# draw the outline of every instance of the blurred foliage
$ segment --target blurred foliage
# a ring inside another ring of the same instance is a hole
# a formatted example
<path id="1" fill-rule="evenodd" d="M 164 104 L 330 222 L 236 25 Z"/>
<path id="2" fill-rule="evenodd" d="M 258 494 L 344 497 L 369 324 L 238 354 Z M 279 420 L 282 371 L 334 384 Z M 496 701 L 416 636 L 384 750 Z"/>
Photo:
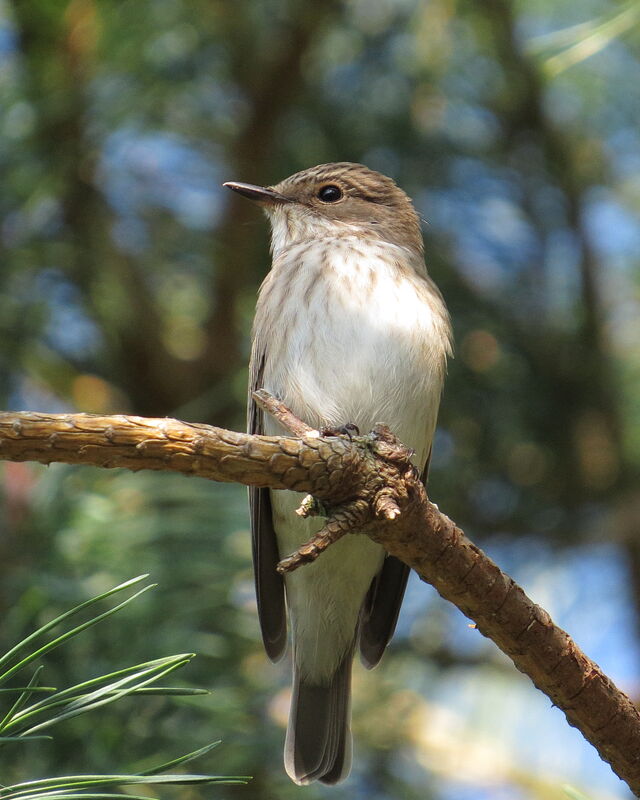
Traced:
<path id="1" fill-rule="evenodd" d="M 639 98 L 640 6 L 636 0 L 529 1 L 368 0 L 239 0 L 0 0 L 0 390 L 3 407 L 167 415 L 241 428 L 243 424 L 248 336 L 256 289 L 268 266 L 268 232 L 256 209 L 219 187 L 228 178 L 267 184 L 314 163 L 351 158 L 391 175 L 412 195 L 423 217 L 428 265 L 452 310 L 456 339 L 433 458 L 430 491 L 436 502 L 516 573 L 525 577 L 566 628 L 580 624 L 603 665 L 639 696 L 637 634 L 640 603 L 640 283 L 638 276 L 640 185 Z M 2 641 L 10 642 L 69 605 L 138 571 L 150 572 L 163 591 L 131 608 L 127 633 L 98 629 L 52 660 L 65 683 L 86 677 L 87 662 L 106 672 L 123 656 L 141 661 L 175 649 L 200 653 L 188 670 L 190 683 L 214 689 L 211 697 L 168 704 L 160 698 L 125 700 L 97 728 L 88 718 L 71 721 L 51 745 L 34 745 L 32 767 L 43 772 L 111 771 L 161 752 L 170 758 L 177 740 L 188 750 L 221 736 L 215 770 L 257 776 L 251 786 L 224 789 L 226 797 L 285 798 L 296 793 L 280 768 L 288 668 L 269 667 L 257 642 L 244 491 L 177 477 L 10 464 L 3 467 L 0 542 Z M 307 788 L 304 796 L 400 798 L 562 797 L 561 782 L 586 783 L 591 798 L 620 790 L 591 752 L 551 734 L 533 736 L 532 720 L 551 713 L 491 647 L 470 636 L 464 621 L 420 586 L 409 592 L 397 639 L 380 670 L 355 679 L 356 773 L 342 789 Z M 620 667 L 620 652 L 634 667 Z"/>
<path id="2" fill-rule="evenodd" d="M 0 747 L 12 751 L 13 770 L 21 780 L 12 786 L 2 785 L 1 793 L 4 800 L 15 800 L 26 797 L 50 800 L 63 795 L 126 800 L 131 795 L 124 793 L 103 794 L 100 790 L 127 785 L 182 785 L 219 783 L 244 784 L 248 778 L 167 772 L 195 760 L 219 745 L 218 741 L 145 770 L 143 774 L 90 774 L 23 780 L 32 760 L 23 748 L 36 741 L 51 740 L 50 729 L 69 719 L 97 710 L 129 696 L 191 696 L 205 694 L 204 690 L 157 685 L 158 681 L 190 662 L 194 654 L 179 654 L 125 667 L 64 688 L 45 686 L 41 683 L 46 668 L 42 661 L 51 651 L 64 646 L 71 640 L 120 611 L 152 587 L 151 583 L 105 610 L 100 608 L 104 601 L 141 583 L 147 576 L 143 575 L 112 588 L 67 610 L 30 633 L 0 656 L 0 705 L 2 712 L 0 723 Z"/>

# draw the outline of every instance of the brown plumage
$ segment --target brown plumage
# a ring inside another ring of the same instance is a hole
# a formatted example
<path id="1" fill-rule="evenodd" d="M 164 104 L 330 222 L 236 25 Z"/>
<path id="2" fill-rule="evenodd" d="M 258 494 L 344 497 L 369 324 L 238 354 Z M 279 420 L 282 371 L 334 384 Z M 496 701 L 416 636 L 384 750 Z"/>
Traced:
<path id="1" fill-rule="evenodd" d="M 226 185 L 261 204 L 271 220 L 273 265 L 261 288 L 255 316 L 249 390 L 264 387 L 281 398 L 304 422 L 317 427 L 353 422 L 366 432 L 378 421 L 387 422 L 404 443 L 415 449 L 415 463 L 426 472 L 450 343 L 449 318 L 441 295 L 427 274 L 418 217 L 407 195 L 390 179 L 359 164 L 345 162 L 315 166 L 268 188 L 236 183 Z M 366 537 L 349 536 L 332 546 L 319 560 L 281 579 L 274 566 L 321 527 L 322 520 L 304 520 L 293 513 L 301 498 L 294 493 L 253 489 L 250 496 L 258 608 L 265 647 L 272 661 L 281 657 L 286 647 L 286 613 L 288 609 L 293 639 L 293 692 L 285 749 L 285 768 L 294 781 L 336 783 L 347 776 L 351 763 L 350 704 L 351 663 L 356 645 L 367 668 L 377 664 L 394 630 L 407 579 L 407 569 Z M 272 434 L 283 433 L 272 419 L 264 419 L 249 397 L 249 431 Z"/>

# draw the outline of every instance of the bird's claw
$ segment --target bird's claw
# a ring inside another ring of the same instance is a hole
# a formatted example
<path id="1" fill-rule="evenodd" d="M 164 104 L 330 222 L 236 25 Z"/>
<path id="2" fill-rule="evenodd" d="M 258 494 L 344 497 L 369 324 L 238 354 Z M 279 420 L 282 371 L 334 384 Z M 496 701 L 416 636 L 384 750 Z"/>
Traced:
<path id="1" fill-rule="evenodd" d="M 353 423 L 347 423 L 341 426 L 326 426 L 321 428 L 320 431 L 321 436 L 325 437 L 338 436 L 347 436 L 351 441 L 354 434 L 358 436 L 360 433 L 358 426 Z"/>

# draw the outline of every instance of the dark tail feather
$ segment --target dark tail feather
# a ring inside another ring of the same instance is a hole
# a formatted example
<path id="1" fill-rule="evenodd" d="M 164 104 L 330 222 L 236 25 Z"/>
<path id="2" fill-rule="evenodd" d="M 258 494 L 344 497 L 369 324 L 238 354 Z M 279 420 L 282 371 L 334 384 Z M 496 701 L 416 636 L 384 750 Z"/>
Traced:
<path id="1" fill-rule="evenodd" d="M 285 768 L 290 777 L 298 784 L 306 784 L 316 780 L 329 784 L 337 783 L 346 778 L 351 769 L 352 743 L 350 725 L 351 708 L 350 710 L 351 672 L 353 653 L 351 649 L 345 657 L 328 685 L 322 686 L 309 684 L 302 680 L 294 665 L 293 693 L 285 746 Z"/>
<path id="2" fill-rule="evenodd" d="M 403 598 L 410 570 L 408 566 L 392 556 L 387 556 L 380 572 L 373 581 L 363 604 L 360 617 L 360 633 L 359 644 L 362 661 L 368 669 L 375 667 L 380 660 L 388 643 L 393 635 Z"/>

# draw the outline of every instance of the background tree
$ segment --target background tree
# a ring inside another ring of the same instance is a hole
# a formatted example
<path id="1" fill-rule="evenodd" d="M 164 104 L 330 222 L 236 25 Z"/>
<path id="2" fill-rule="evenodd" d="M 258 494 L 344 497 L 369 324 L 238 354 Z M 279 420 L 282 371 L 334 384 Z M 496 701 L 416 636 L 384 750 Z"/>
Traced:
<path id="1" fill-rule="evenodd" d="M 225 178 L 270 183 L 316 162 L 352 159 L 392 175 L 414 198 L 424 218 L 428 263 L 453 312 L 457 346 L 444 398 L 430 484 L 430 494 L 548 609 L 629 693 L 637 695 L 640 666 L 639 313 L 637 209 L 640 204 L 637 72 L 640 46 L 638 2 L 463 2 L 407 0 L 324 2 L 268 0 L 231 4 L 217 0 L 130 0 L 126 2 L 16 0 L 0 4 L 0 167 L 1 173 L 0 388 L 4 408 L 165 414 L 239 428 L 243 421 L 248 335 L 256 289 L 268 265 L 267 230 L 254 210 L 219 187 Z M 244 491 L 163 475 L 134 475 L 8 464 L 2 467 L 3 502 L 0 553 L 2 640 L 9 641 L 71 603 L 144 569 L 164 587 L 130 611 L 140 628 L 139 642 L 97 630 L 56 666 L 64 676 L 86 676 L 77 663 L 98 651 L 107 663 L 134 648 L 145 659 L 169 651 L 199 649 L 189 678 L 215 690 L 205 702 L 127 701 L 102 731 L 81 719 L 33 753 L 43 772 L 128 767 L 132 743 L 118 734 L 127 723 L 155 756 L 179 736 L 191 748 L 222 735 L 226 747 L 212 755 L 214 769 L 257 776 L 252 786 L 225 789 L 225 796 L 284 797 L 294 791 L 279 768 L 287 668 L 268 668 L 259 647 L 252 593 Z M 410 590 L 396 640 L 379 671 L 355 678 L 356 771 L 351 783 L 331 796 L 423 797 L 426 773 L 434 798 L 557 797 L 563 780 L 588 787 L 591 797 L 627 796 L 593 753 L 457 614 L 416 585 Z M 428 656 L 430 675 L 414 665 Z M 327 794 L 314 786 L 307 797 Z"/>

